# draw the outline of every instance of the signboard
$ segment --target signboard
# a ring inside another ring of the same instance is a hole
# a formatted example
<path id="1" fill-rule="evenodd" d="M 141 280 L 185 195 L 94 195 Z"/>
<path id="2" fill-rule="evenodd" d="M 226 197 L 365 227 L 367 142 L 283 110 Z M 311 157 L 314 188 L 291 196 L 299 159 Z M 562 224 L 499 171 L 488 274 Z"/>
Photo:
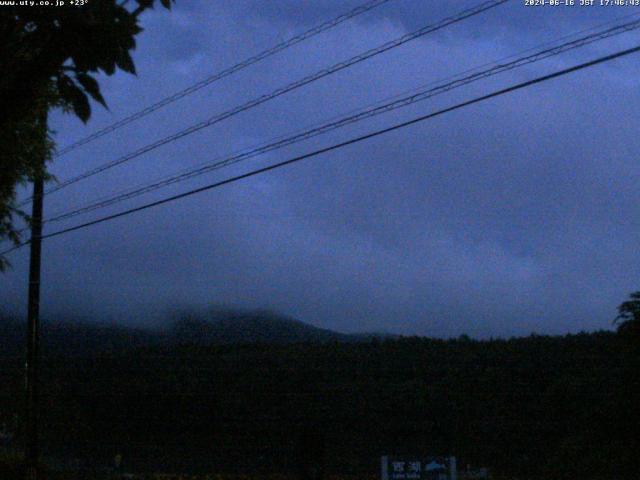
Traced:
<path id="1" fill-rule="evenodd" d="M 407 457 L 381 456 L 381 480 L 457 480 L 456 460 L 455 457 Z"/>

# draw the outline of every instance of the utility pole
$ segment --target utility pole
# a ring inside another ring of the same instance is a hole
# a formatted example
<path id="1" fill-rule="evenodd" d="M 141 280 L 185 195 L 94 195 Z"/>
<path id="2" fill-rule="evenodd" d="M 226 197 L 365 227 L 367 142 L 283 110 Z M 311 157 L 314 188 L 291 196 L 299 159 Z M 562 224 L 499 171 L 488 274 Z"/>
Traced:
<path id="1" fill-rule="evenodd" d="M 44 185 L 45 158 L 36 172 L 33 183 L 31 226 L 30 255 L 28 300 L 28 326 L 25 371 L 26 420 L 25 425 L 25 450 L 26 480 L 37 480 L 38 476 L 39 447 L 38 430 L 38 379 L 39 345 L 40 328 L 39 321 L 41 249 Z M 47 136 L 47 114 L 46 109 L 40 120 L 42 123 L 43 135 Z"/>

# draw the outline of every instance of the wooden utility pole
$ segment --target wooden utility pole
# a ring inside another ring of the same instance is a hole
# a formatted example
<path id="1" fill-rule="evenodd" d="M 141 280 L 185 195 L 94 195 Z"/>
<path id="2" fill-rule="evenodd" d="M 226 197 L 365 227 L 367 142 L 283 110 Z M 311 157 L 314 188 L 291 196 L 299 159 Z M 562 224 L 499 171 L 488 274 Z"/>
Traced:
<path id="1" fill-rule="evenodd" d="M 44 176 L 45 166 L 43 157 L 42 164 L 36 173 L 33 183 L 31 226 L 30 257 L 28 299 L 28 319 L 25 382 L 26 405 L 25 436 L 25 450 L 26 480 L 37 480 L 38 476 L 39 449 L 38 426 L 38 375 L 40 327 L 39 322 L 40 284 L 42 223 L 44 188 Z M 46 112 L 41 116 L 43 135 L 47 136 L 47 116 Z"/>

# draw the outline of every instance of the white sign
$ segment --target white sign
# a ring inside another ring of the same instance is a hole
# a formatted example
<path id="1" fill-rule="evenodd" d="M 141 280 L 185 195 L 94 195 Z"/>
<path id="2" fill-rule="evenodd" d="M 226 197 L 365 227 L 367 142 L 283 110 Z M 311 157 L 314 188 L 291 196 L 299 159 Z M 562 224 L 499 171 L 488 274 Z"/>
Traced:
<path id="1" fill-rule="evenodd" d="M 456 457 L 425 457 L 421 458 L 386 456 L 381 456 L 381 480 L 457 480 Z"/>

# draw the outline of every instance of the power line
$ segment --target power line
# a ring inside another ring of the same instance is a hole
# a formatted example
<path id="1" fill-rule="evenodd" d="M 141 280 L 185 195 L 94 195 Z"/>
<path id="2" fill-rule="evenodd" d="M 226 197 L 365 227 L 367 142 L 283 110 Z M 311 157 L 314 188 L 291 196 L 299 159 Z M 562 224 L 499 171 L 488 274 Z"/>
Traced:
<path id="1" fill-rule="evenodd" d="M 68 186 L 129 161 L 162 146 L 170 143 L 243 112 L 296 89 L 402 45 L 413 40 L 486 11 L 509 1 L 510 0 L 489 0 L 444 19 L 433 25 L 429 25 L 370 50 L 296 81 L 227 111 L 138 149 L 133 152 L 69 179 L 45 191 L 45 195 L 58 191 Z M 30 200 L 30 198 L 19 204 L 22 205 Z"/>
<path id="2" fill-rule="evenodd" d="M 76 149 L 156 111 L 207 86 L 254 64 L 321 33 L 335 27 L 344 22 L 389 2 L 391 0 L 372 0 L 361 5 L 346 13 L 325 22 L 246 59 L 234 65 L 208 77 L 145 108 L 64 147 L 55 156 L 60 157 Z"/>
<path id="3" fill-rule="evenodd" d="M 414 95 L 421 92 L 427 87 L 443 82 L 462 78 L 465 75 L 481 71 L 481 69 L 490 66 L 495 66 L 508 60 L 544 47 L 557 46 L 560 41 L 569 39 L 621 21 L 640 16 L 640 14 L 636 13 L 616 18 L 608 21 L 558 38 L 501 58 L 463 71 L 428 83 L 385 98 L 356 109 L 351 110 L 341 115 L 334 115 L 324 122 L 331 122 L 363 111 L 410 94 Z M 157 183 L 169 181 L 179 176 L 193 172 L 193 168 L 188 168 L 157 180 L 152 185 L 144 184 L 119 190 L 112 194 L 99 197 L 89 204 L 49 219 L 48 221 L 55 221 L 60 220 L 69 213 L 75 213 L 85 209 L 102 202 L 112 201 L 121 196 L 128 196 L 146 188 L 150 188 Z M 271 139 L 268 144 L 261 143 L 247 149 L 236 151 L 231 154 L 234 158 L 241 155 L 249 155 L 255 150 L 268 146 L 274 142 L 290 138 L 292 134 L 284 134 Z M 201 163 L 197 168 L 218 165 L 210 162 Z M 632 21 L 614 28 L 624 28 L 628 26 L 630 31 L 632 27 Z M 317 123 L 312 127 L 306 127 L 313 129 L 324 125 L 324 123 Z M 305 129 L 298 132 L 294 136 L 308 131 Z M 215 162 L 226 161 L 218 157 Z M 612 34 L 625 33 L 620 31 Z M 18 233 L 24 231 L 19 229 Z"/>
<path id="4" fill-rule="evenodd" d="M 635 47 L 617 52 L 606 56 L 511 86 L 422 116 L 342 142 L 265 167 L 211 184 L 127 210 L 78 225 L 44 235 L 42 239 L 55 237 L 101 223 L 132 214 L 137 212 L 168 203 L 206 191 L 276 169 L 313 157 L 382 135 L 468 106 L 565 75 L 632 54 L 640 51 L 640 45 Z M 11 249 L 0 253 L 0 255 L 4 255 L 31 242 L 27 241 Z"/>
<path id="5" fill-rule="evenodd" d="M 109 206 L 176 183 L 193 178 L 256 156 L 326 133 L 353 123 L 422 101 L 482 79 L 536 62 L 608 38 L 640 28 L 640 19 L 616 26 L 549 48 L 544 49 L 528 56 L 522 57 L 507 63 L 497 64 L 493 67 L 437 86 L 424 91 L 419 91 L 405 97 L 374 107 L 359 112 L 294 135 L 272 142 L 213 163 L 209 163 L 194 169 L 189 169 L 180 173 L 126 192 L 114 195 L 68 212 L 63 213 L 46 220 L 46 222 L 53 222 L 65 220 L 86 213 Z"/>

